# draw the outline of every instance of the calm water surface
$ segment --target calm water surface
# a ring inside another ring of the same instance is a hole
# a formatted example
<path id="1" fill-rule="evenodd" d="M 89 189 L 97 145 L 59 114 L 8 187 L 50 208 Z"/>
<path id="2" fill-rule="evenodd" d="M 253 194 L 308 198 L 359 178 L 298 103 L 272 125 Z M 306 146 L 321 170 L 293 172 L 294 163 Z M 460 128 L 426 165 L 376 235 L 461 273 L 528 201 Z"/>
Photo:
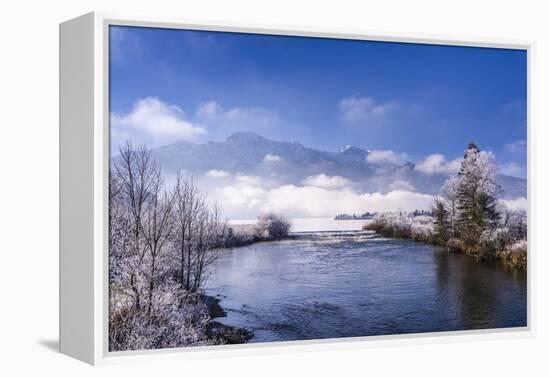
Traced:
<path id="1" fill-rule="evenodd" d="M 296 239 L 258 244 L 230 250 L 222 250 L 216 263 L 215 270 L 208 283 L 207 293 L 221 297 L 221 304 L 228 312 L 227 317 L 216 319 L 226 324 L 251 330 L 255 334 L 251 342 L 311 339 L 440 331 L 526 326 L 527 289 L 525 272 L 509 270 L 498 264 L 480 263 L 462 254 L 449 253 L 444 249 L 411 241 L 380 238 L 371 232 L 352 230 L 332 230 L 320 232 L 299 232 Z"/>

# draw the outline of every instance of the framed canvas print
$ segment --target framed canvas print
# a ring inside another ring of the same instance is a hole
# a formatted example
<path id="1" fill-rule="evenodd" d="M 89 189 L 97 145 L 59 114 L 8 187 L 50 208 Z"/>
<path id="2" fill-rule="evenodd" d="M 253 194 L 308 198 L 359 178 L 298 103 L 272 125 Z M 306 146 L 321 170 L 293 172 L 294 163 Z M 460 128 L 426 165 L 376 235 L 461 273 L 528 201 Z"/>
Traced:
<path id="1" fill-rule="evenodd" d="M 529 247 L 529 80 L 530 44 L 487 41 L 431 40 L 408 36 L 368 35 L 353 31 L 263 29 L 236 25 L 201 25 L 91 13 L 60 25 L 61 150 L 60 351 L 90 363 L 202 351 L 249 350 L 262 346 L 317 346 L 328 343 L 435 335 L 492 336 L 531 333 L 530 292 L 532 251 Z"/>

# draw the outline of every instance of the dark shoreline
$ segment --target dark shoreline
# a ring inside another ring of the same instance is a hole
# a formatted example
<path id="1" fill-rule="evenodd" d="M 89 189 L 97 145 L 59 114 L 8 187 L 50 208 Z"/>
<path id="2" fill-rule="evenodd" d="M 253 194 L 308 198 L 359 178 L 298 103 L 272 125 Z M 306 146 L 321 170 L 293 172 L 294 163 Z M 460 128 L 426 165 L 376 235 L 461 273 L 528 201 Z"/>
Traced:
<path id="1" fill-rule="evenodd" d="M 253 337 L 253 333 L 247 329 L 230 326 L 214 320 L 213 319 L 227 316 L 227 313 L 220 304 L 220 299 L 216 297 L 207 295 L 201 295 L 201 300 L 206 306 L 211 320 L 206 329 L 206 335 L 211 339 L 222 344 L 241 344 L 246 343 Z"/>

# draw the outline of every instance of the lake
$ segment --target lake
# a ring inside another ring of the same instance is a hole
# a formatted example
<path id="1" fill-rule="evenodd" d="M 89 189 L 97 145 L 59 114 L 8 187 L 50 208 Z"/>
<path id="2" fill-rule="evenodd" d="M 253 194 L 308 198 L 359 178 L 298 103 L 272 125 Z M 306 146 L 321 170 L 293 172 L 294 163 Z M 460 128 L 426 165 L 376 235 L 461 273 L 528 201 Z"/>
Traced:
<path id="1" fill-rule="evenodd" d="M 207 284 L 207 293 L 221 298 L 221 305 L 227 310 L 227 316 L 216 320 L 225 324 L 249 329 L 254 335 L 251 342 L 315 339 L 473 329 L 483 329 L 527 326 L 527 285 L 526 272 L 508 269 L 496 263 L 479 262 L 463 254 L 449 253 L 443 248 L 407 240 L 385 239 L 372 232 L 359 230 L 365 221 L 317 219 L 318 227 L 313 220 L 302 222 L 293 220 L 296 239 L 261 243 L 239 248 L 220 250 L 212 275 Z"/>

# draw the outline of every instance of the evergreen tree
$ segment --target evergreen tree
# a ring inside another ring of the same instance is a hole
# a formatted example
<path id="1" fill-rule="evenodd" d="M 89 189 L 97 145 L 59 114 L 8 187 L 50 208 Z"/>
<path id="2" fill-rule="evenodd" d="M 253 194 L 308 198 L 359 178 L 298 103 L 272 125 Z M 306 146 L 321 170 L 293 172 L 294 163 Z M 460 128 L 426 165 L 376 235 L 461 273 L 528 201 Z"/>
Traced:
<path id="1" fill-rule="evenodd" d="M 443 245 L 447 242 L 451 233 L 451 225 L 449 217 L 449 212 L 447 209 L 444 201 L 437 197 L 435 197 L 434 202 L 432 209 L 434 220 L 434 238 L 437 243 Z"/>
<path id="2" fill-rule="evenodd" d="M 457 225 L 456 227 L 458 208 L 457 210 L 458 191 L 459 177 L 456 175 L 451 175 L 446 181 L 444 185 L 441 190 L 442 196 L 446 199 L 450 222 L 451 232 L 450 237 L 457 237 Z"/>
<path id="3" fill-rule="evenodd" d="M 496 210 L 497 200 L 496 196 L 499 190 L 496 180 L 496 170 L 493 153 L 487 152 L 481 152 L 475 143 L 471 142 L 465 152 L 464 156 L 458 176 L 457 193 L 457 208 L 458 212 L 457 221 L 457 226 L 460 234 L 460 238 L 470 245 L 476 245 L 479 241 L 483 231 L 494 229 L 499 218 L 498 212 Z"/>

